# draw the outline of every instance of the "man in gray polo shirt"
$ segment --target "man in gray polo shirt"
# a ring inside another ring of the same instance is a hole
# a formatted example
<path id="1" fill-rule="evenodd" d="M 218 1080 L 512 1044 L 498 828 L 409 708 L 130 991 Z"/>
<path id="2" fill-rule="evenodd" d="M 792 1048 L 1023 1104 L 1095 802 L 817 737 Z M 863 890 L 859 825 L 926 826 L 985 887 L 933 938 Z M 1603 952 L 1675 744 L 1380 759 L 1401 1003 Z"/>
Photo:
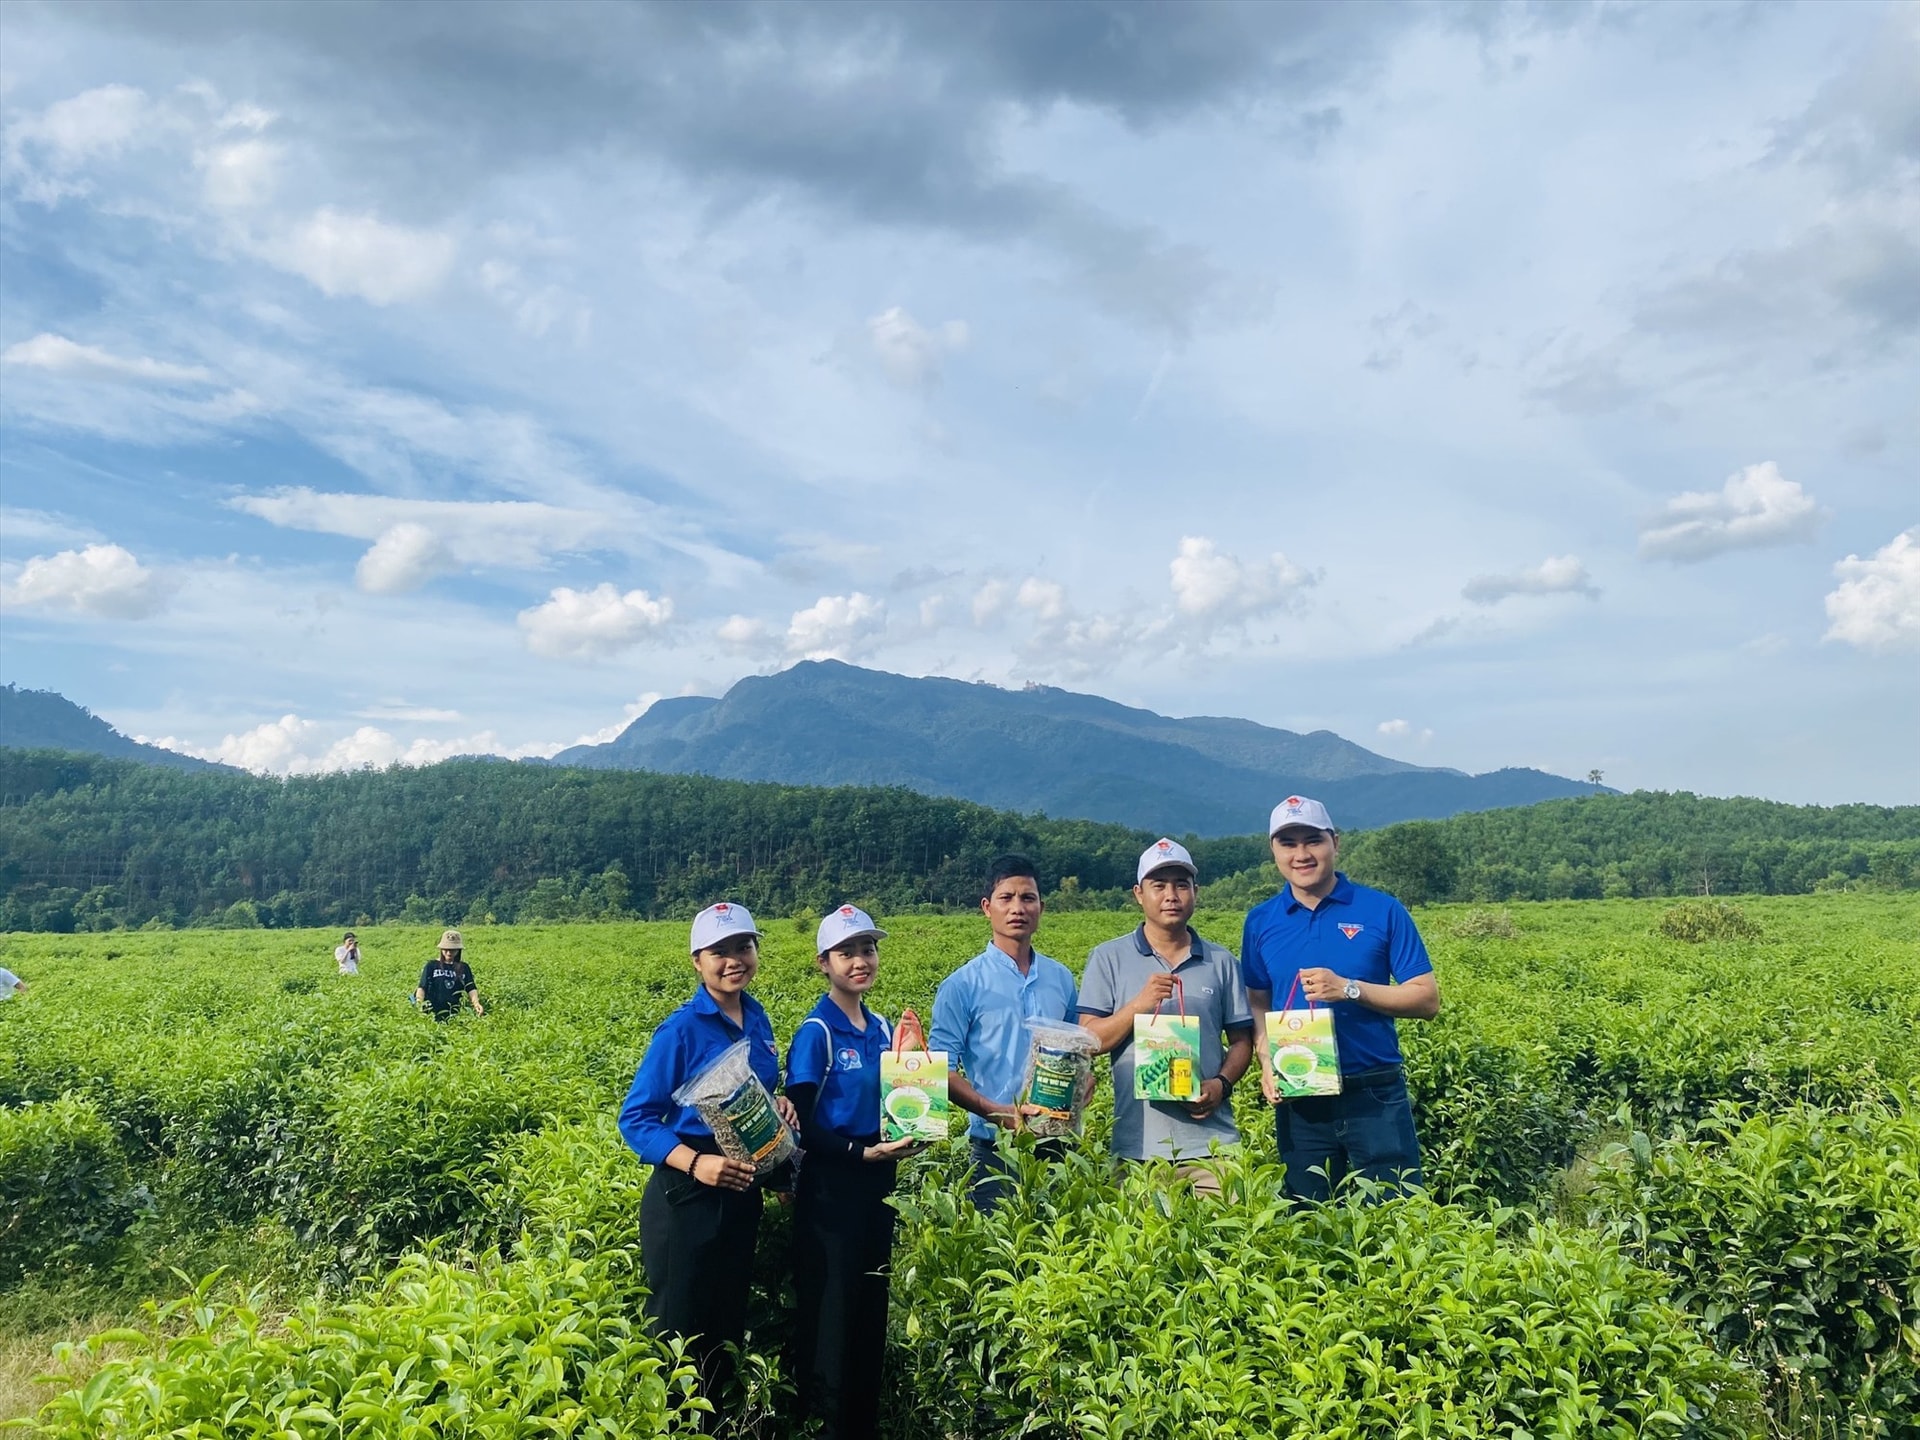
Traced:
<path id="1" fill-rule="evenodd" d="M 1113 1153 L 1135 1162 L 1157 1157 L 1187 1163 L 1206 1157 L 1211 1145 L 1234 1146 L 1239 1138 L 1231 1107 L 1232 1088 L 1249 1067 L 1253 1054 L 1253 1019 L 1238 962 L 1230 951 L 1199 936 L 1189 926 L 1197 898 L 1197 870 L 1187 849 L 1165 837 L 1141 854 L 1133 894 L 1143 913 L 1143 924 L 1130 934 L 1104 943 L 1092 950 L 1079 994 L 1080 1022 L 1098 1038 L 1103 1052 L 1111 1053 L 1114 1090 Z M 1188 1015 L 1199 1021 L 1201 1093 L 1197 1101 L 1145 1101 L 1134 1098 L 1134 1019 L 1164 1009 L 1176 994 L 1176 976 Z M 1188 1163 L 1181 1170 L 1198 1191 L 1218 1192 L 1218 1180 L 1211 1172 Z"/>

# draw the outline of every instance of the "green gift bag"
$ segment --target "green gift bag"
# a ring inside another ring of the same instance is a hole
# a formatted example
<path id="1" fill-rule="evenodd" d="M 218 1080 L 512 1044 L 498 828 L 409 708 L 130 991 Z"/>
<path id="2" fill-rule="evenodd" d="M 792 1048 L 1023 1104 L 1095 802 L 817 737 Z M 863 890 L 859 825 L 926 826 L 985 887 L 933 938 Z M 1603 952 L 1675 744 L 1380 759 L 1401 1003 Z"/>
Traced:
<path id="1" fill-rule="evenodd" d="M 1333 1009 L 1307 999 L 1304 1009 L 1291 1008 L 1296 994 L 1300 993 L 1297 973 L 1285 1003 L 1287 1008 L 1267 1013 L 1265 1018 L 1268 1053 L 1279 1096 L 1284 1099 L 1337 1095 L 1342 1088 Z"/>
<path id="2" fill-rule="evenodd" d="M 926 1142 L 944 1141 L 949 1135 L 951 1109 L 949 1090 L 950 1065 L 948 1052 L 930 1052 L 916 1012 L 906 1009 L 894 1033 L 893 1046 L 881 1055 L 880 1079 L 882 1143 L 910 1138 Z"/>
<path id="3" fill-rule="evenodd" d="M 1201 1094 L 1199 1021 L 1185 1013 L 1183 982 L 1175 975 L 1174 985 L 1179 1007 L 1179 1015 L 1163 1014 L 1158 1006 L 1152 1015 L 1137 1015 L 1133 1021 L 1134 1099 L 1153 1101 L 1197 1101 Z"/>

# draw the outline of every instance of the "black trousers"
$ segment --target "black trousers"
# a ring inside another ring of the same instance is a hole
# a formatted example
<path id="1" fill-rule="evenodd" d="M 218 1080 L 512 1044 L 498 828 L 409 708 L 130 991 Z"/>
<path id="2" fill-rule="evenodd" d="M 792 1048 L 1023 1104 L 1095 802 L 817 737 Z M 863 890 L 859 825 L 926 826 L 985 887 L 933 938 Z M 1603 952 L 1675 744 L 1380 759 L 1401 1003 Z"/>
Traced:
<path id="1" fill-rule="evenodd" d="M 796 1374 L 807 1413 L 824 1421 L 827 1440 L 869 1440 L 878 1434 L 878 1401 L 887 1324 L 889 1271 L 896 1215 L 886 1199 L 893 1189 L 897 1166 L 892 1162 L 828 1161 L 815 1158 L 801 1166 L 794 1211 L 793 1263 L 798 1307 L 795 1328 Z"/>
<path id="2" fill-rule="evenodd" d="M 689 1339 L 704 1393 L 719 1407 L 733 1376 L 733 1362 L 725 1347 L 743 1340 L 763 1194 L 757 1185 L 742 1193 L 708 1186 L 684 1173 L 657 1166 L 643 1193 L 641 1212 L 642 1261 L 649 1289 L 644 1315 L 657 1331 Z"/>

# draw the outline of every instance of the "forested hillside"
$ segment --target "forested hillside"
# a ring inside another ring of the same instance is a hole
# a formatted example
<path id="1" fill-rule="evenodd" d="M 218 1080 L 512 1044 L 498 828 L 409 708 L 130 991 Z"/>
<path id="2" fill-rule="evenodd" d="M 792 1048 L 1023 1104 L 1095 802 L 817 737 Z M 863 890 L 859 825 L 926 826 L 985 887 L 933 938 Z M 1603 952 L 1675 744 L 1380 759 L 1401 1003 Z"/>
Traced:
<path id="1" fill-rule="evenodd" d="M 1148 833 L 1114 825 L 1019 815 L 896 789 L 814 789 L 641 772 L 568 770 L 484 760 L 288 779 L 166 769 L 86 755 L 0 750 L 0 929 L 60 930 L 195 924 L 287 927 L 395 919 L 426 923 L 682 916 L 723 893 L 779 915 L 854 898 L 886 912 L 972 905 L 981 870 L 994 854 L 1013 848 L 1034 854 L 1056 907 L 1120 902 Z M 1601 795 L 1348 835 L 1342 865 L 1409 902 L 1920 887 L 1920 807 L 1804 807 L 1676 794 Z M 1270 894 L 1276 883 L 1261 836 L 1191 841 L 1214 904 L 1231 905 Z"/>

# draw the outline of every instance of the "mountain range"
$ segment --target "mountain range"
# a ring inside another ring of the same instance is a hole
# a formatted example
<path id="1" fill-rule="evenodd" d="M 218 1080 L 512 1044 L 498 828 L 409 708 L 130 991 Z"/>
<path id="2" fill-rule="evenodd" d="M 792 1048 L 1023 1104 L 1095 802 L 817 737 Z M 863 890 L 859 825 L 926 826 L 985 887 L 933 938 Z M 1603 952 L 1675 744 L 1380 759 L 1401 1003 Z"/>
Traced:
<path id="1" fill-rule="evenodd" d="M 1534 769 L 1503 769 L 1479 775 L 1391 760 L 1326 730 L 1302 734 L 1229 717 L 1171 718 L 1090 695 L 1037 685 L 1012 690 L 981 682 L 905 677 L 826 660 L 741 680 L 720 697 L 680 697 L 657 702 L 611 742 L 565 749 L 544 764 L 653 771 L 820 786 L 891 786 L 1023 812 L 1112 822 L 1179 835 L 1221 836 L 1258 832 L 1274 802 L 1292 792 L 1324 800 L 1340 826 L 1359 829 L 1589 793 L 1596 787 Z M 189 769 L 229 768 L 130 739 L 87 710 L 56 693 L 0 686 L 0 746 L 78 751 Z"/>
<path id="2" fill-rule="evenodd" d="M 22 690 L 11 684 L 0 686 L 0 746 L 17 749 L 49 749 L 89 753 L 189 770 L 229 770 L 233 768 L 131 739 L 94 714 L 54 691 Z"/>
<path id="3" fill-rule="evenodd" d="M 833 661 L 815 661 L 739 681 L 723 696 L 660 700 L 609 743 L 564 749 L 549 762 L 554 765 L 699 773 L 734 779 L 818 785 L 890 785 L 1025 812 L 1109 821 L 1175 834 L 1222 835 L 1259 832 L 1273 803 L 1295 791 L 1323 800 L 1341 827 L 1363 828 L 1594 792 L 1594 786 L 1534 769 L 1504 769 L 1479 775 L 1394 761 L 1325 730 L 1302 734 L 1229 717 L 1172 718 L 1086 694 L 1037 685 L 1014 691 L 984 683 L 898 676 Z"/>

